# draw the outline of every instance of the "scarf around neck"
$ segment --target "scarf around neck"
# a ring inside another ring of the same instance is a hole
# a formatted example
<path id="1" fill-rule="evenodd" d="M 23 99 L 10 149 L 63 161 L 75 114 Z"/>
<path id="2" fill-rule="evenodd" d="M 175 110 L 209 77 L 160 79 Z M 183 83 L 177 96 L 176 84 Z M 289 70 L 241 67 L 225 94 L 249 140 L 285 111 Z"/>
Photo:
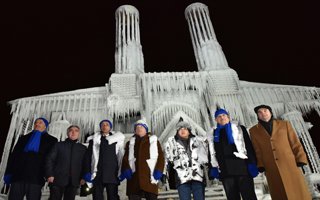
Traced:
<path id="1" fill-rule="evenodd" d="M 214 131 L 214 142 L 219 142 L 220 140 L 220 131 L 223 129 L 225 129 L 227 135 L 228 143 L 230 144 L 234 144 L 234 139 L 232 135 L 232 131 L 231 124 L 230 122 L 224 125 L 222 125 L 218 124 L 216 129 Z"/>
<path id="2" fill-rule="evenodd" d="M 27 143 L 24 149 L 24 152 L 34 152 L 38 153 L 39 151 L 40 144 L 41 138 L 41 137 L 45 132 L 46 131 L 41 132 L 37 130 L 33 130 L 32 133 L 32 134 Z"/>
<path id="3" fill-rule="evenodd" d="M 269 134 L 270 136 L 272 135 L 273 125 L 273 118 L 272 118 L 267 122 L 263 121 L 259 119 L 258 122 L 259 120 L 259 122 L 265 129 Z"/>

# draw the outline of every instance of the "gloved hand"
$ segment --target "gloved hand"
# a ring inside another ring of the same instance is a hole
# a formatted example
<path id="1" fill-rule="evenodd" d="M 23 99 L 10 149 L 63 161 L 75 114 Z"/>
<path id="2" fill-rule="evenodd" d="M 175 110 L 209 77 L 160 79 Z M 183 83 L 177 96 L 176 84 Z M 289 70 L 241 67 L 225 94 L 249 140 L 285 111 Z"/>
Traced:
<path id="1" fill-rule="evenodd" d="M 126 169 L 128 170 L 123 171 L 120 176 L 119 179 L 121 181 L 123 181 L 125 179 L 130 180 L 132 177 L 133 173 L 131 169 Z"/>
<path id="2" fill-rule="evenodd" d="M 251 163 L 247 165 L 249 174 L 254 178 L 255 177 L 259 174 L 257 166 L 254 164 Z"/>
<path id="3" fill-rule="evenodd" d="M 83 178 L 86 182 L 91 183 L 92 183 L 92 174 L 89 172 L 85 174 Z"/>
<path id="4" fill-rule="evenodd" d="M 209 171 L 209 177 L 213 179 L 215 179 L 213 178 L 219 179 L 219 171 L 217 167 L 212 167 Z"/>
<path id="5" fill-rule="evenodd" d="M 6 185 L 10 185 L 11 183 L 12 175 L 10 174 L 4 175 L 4 179 L 3 177 L 4 182 Z"/>
<path id="6" fill-rule="evenodd" d="M 153 173 L 153 176 L 155 180 L 160 180 L 163 175 L 164 174 L 160 171 L 156 169 L 155 169 Z"/>

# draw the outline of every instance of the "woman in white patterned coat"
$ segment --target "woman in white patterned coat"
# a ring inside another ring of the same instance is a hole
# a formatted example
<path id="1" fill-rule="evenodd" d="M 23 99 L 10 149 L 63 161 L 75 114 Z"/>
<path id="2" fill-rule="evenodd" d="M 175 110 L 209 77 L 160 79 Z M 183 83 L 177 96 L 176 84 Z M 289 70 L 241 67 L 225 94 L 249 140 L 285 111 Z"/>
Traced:
<path id="1" fill-rule="evenodd" d="M 196 136 L 191 133 L 191 126 L 187 122 L 181 121 L 177 125 L 177 132 L 175 136 L 168 138 L 165 147 L 167 166 L 173 166 L 174 173 L 174 177 L 170 177 L 170 171 L 169 174 L 169 178 L 170 180 L 174 179 L 175 185 L 177 187 L 179 195 L 179 199 L 184 200 L 191 199 L 191 192 L 195 200 L 200 200 L 204 199 L 204 191 L 205 187 L 204 180 L 204 165 L 208 163 L 208 159 L 206 139 Z"/>

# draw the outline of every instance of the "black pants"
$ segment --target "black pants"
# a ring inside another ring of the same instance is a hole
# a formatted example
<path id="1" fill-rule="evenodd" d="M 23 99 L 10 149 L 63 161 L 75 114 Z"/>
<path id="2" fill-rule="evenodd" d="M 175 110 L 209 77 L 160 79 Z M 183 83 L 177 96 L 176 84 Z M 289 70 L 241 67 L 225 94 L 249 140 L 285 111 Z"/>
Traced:
<path id="1" fill-rule="evenodd" d="M 63 198 L 65 200 L 74 200 L 77 192 L 77 187 L 70 185 L 64 187 L 52 185 L 51 187 L 50 185 L 50 196 L 49 200 L 61 200 L 63 196 Z"/>
<path id="2" fill-rule="evenodd" d="M 26 199 L 29 200 L 40 200 L 41 198 L 41 192 L 42 186 L 40 185 L 27 183 L 23 181 L 19 182 L 15 182 L 11 184 L 8 200 L 23 200 L 24 196 L 26 196 Z"/>
<path id="3" fill-rule="evenodd" d="M 228 200 L 240 200 L 240 194 L 242 198 L 244 200 L 257 200 L 256 194 L 255 194 L 253 178 L 248 176 L 235 176 L 231 177 L 223 178 L 222 181 L 226 194 Z"/>
<path id="4" fill-rule="evenodd" d="M 133 194 L 128 196 L 129 200 L 142 200 L 140 199 L 145 198 L 147 200 L 156 200 L 158 199 L 156 194 L 151 193 L 143 191 L 139 191 L 141 192 L 138 194 Z"/>
<path id="5" fill-rule="evenodd" d="M 104 193 L 104 188 L 106 188 L 107 198 L 107 200 L 118 200 L 120 199 L 118 193 L 118 184 L 106 184 L 100 183 L 97 181 L 98 182 L 94 182 L 93 187 L 92 196 L 93 194 L 93 200 L 104 200 L 103 191 Z"/>

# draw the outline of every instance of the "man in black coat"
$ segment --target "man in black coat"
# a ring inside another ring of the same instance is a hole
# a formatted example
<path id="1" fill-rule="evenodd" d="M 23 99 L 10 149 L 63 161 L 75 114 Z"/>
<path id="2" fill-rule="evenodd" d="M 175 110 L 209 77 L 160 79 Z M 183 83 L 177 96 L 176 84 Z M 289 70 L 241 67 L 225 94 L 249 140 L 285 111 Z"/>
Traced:
<path id="1" fill-rule="evenodd" d="M 57 141 L 57 139 L 47 133 L 46 129 L 49 123 L 45 118 L 37 118 L 34 124 L 34 128 L 32 132 L 27 134 L 20 137 L 11 154 L 10 154 L 5 174 L 4 179 L 5 184 L 11 184 L 9 195 L 9 200 L 22 200 L 26 196 L 27 200 L 40 200 L 41 196 L 41 190 L 45 182 L 45 174 L 44 165 L 45 159 L 47 155 L 53 146 Z"/>
<path id="2" fill-rule="evenodd" d="M 111 132 L 112 126 L 111 121 L 106 119 L 101 121 L 99 125 L 101 130 L 88 138 L 89 143 L 88 150 L 86 154 L 85 168 L 86 174 L 84 178 L 89 186 L 93 186 L 92 194 L 93 196 L 93 200 L 103 200 L 104 198 L 103 194 L 105 188 L 107 195 L 107 200 L 119 200 L 118 190 L 118 186 L 120 183 L 118 178 L 120 170 L 121 163 L 124 152 L 123 148 L 125 136 L 120 132 Z"/>
<path id="3" fill-rule="evenodd" d="M 80 180 L 83 175 L 83 167 L 84 158 L 86 151 L 86 147 L 78 141 L 80 133 L 80 128 L 75 125 L 71 125 L 67 130 L 67 134 L 68 138 L 64 141 L 59 142 L 55 144 L 55 145 L 48 155 L 46 161 L 46 175 L 50 188 L 50 200 L 61 200 L 62 198 L 66 200 L 74 200 L 78 188 L 80 183 L 84 185 L 84 180 Z"/>
<path id="4" fill-rule="evenodd" d="M 243 200 L 255 200 L 257 199 L 254 188 L 253 178 L 258 175 L 258 170 L 256 166 L 256 162 L 255 153 L 248 133 L 245 127 L 230 121 L 229 113 L 223 109 L 218 109 L 215 113 L 215 119 L 217 123 L 217 127 L 212 134 L 212 132 L 209 134 L 214 137 L 209 139 L 209 145 L 212 144 L 209 148 L 210 154 L 210 160 L 211 168 L 209 172 L 209 177 L 219 179 L 222 181 L 225 191 L 228 200 L 241 200 L 241 196 Z"/>

